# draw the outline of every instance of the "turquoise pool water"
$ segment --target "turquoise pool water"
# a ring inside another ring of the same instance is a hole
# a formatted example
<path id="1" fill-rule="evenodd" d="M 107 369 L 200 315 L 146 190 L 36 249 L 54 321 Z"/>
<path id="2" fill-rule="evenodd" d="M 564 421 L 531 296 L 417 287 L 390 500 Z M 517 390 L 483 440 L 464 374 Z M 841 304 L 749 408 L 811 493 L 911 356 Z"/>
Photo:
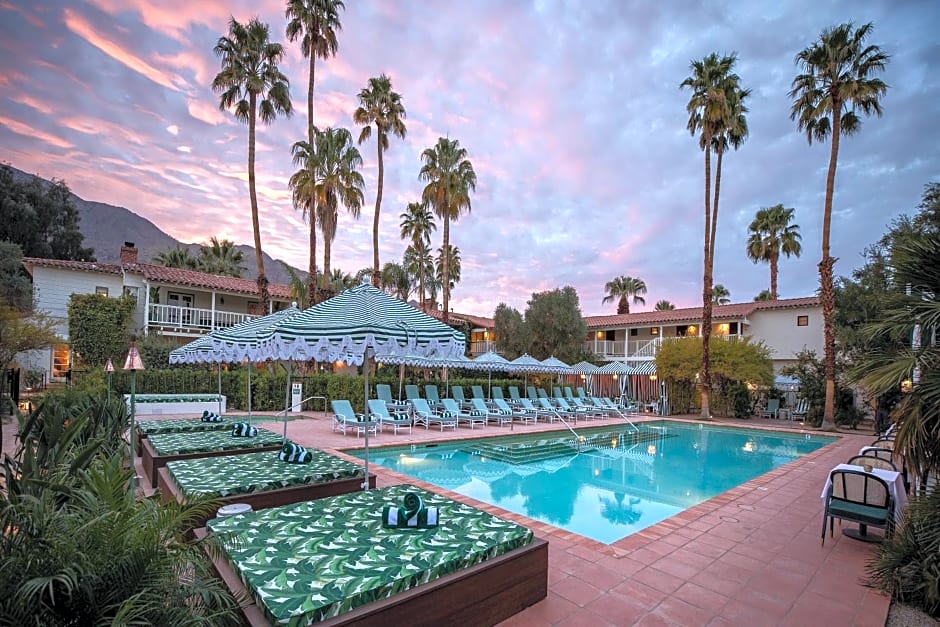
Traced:
<path id="1" fill-rule="evenodd" d="M 605 543 L 612 543 L 834 441 L 832 437 L 722 427 L 663 421 L 642 424 L 637 435 L 630 426 L 613 426 L 576 430 L 583 440 L 579 451 L 570 432 L 555 432 L 370 450 L 370 463 L 380 465 L 427 482 Z M 361 458 L 363 450 L 350 451 Z"/>

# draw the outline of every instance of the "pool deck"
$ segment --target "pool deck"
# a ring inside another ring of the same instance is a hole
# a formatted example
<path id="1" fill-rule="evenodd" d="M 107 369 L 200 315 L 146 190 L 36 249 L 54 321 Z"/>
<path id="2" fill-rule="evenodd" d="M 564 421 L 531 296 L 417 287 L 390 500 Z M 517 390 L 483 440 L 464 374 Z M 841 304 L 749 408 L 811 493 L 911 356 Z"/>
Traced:
<path id="1" fill-rule="evenodd" d="M 503 626 L 534 626 L 709 625 L 771 625 L 884 626 L 891 599 L 865 585 L 865 564 L 874 554 L 874 546 L 844 536 L 838 531 L 821 546 L 822 506 L 820 493 L 831 468 L 852 456 L 875 438 L 869 429 L 838 432 L 839 440 L 609 546 L 381 467 L 370 467 L 380 487 L 407 481 L 529 527 L 549 542 L 549 597 L 504 622 Z M 363 447 L 363 438 L 331 431 L 329 416 L 319 412 L 308 412 L 286 424 L 290 440 L 357 461 L 340 450 Z M 387 432 L 369 439 L 372 447 L 507 435 L 510 427 L 489 426 L 483 429 L 429 430 L 417 426 L 412 434 Z M 712 424 L 803 431 L 800 423 L 781 420 L 719 420 Z M 543 424 L 515 426 L 513 434 L 566 428 Z M 280 434 L 284 423 L 258 423 Z M 614 425 L 609 419 L 587 425 Z M 655 416 L 641 416 L 638 420 L 660 420 Z"/>

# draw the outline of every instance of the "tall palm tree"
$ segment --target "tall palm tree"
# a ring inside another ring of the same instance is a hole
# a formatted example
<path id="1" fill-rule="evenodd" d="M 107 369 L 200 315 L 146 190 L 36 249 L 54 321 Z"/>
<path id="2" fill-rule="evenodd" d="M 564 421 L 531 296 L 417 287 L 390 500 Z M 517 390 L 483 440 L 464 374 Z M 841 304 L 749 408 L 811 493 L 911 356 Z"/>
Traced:
<path id="1" fill-rule="evenodd" d="M 307 101 L 308 112 L 307 121 L 307 147 L 314 146 L 315 136 L 314 99 L 316 58 L 325 60 L 336 55 L 338 47 L 336 33 L 342 29 L 338 11 L 346 7 L 341 0 L 288 0 L 286 14 L 288 21 L 286 32 L 288 40 L 294 42 L 302 33 L 301 44 L 302 55 L 309 60 L 309 71 Z M 316 210 L 312 187 L 316 180 L 309 180 L 297 185 L 304 190 L 298 193 L 298 187 L 292 185 L 294 206 L 303 210 L 303 215 L 309 222 L 309 254 L 307 291 L 312 302 L 316 302 L 316 249 L 317 229 Z M 294 152 L 294 164 L 299 165 L 306 162 L 305 155 L 299 155 Z"/>
<path id="2" fill-rule="evenodd" d="M 284 55 L 282 44 L 270 41 L 268 25 L 253 17 L 245 26 L 233 18 L 229 19 L 229 34 L 220 38 L 214 48 L 214 52 L 221 58 L 221 70 L 213 80 L 212 90 L 220 94 L 220 110 L 232 109 L 236 119 L 248 123 L 248 180 L 255 253 L 258 275 L 257 280 L 262 308 L 266 312 L 269 308 L 270 298 L 261 245 L 260 228 L 255 176 L 255 162 L 256 118 L 265 124 L 272 123 L 280 112 L 288 116 L 293 112 L 289 92 L 289 79 L 277 68 Z"/>
<path id="3" fill-rule="evenodd" d="M 316 203 L 317 168 L 317 155 L 314 147 L 316 143 L 300 141 L 295 143 L 292 148 L 293 165 L 300 167 L 289 179 L 289 186 L 292 191 L 292 201 L 295 208 L 301 209 L 310 226 L 309 241 L 309 256 L 307 282 L 305 290 L 311 304 L 317 303 L 316 233 L 319 222 L 317 218 Z"/>
<path id="4" fill-rule="evenodd" d="M 477 179 L 466 150 L 459 145 L 459 141 L 441 137 L 433 148 L 426 149 L 422 154 L 423 165 L 419 173 L 419 179 L 427 183 L 422 193 L 422 200 L 430 204 L 437 216 L 443 219 L 443 250 L 450 250 L 450 222 L 457 220 L 464 210 L 471 211 L 470 193 L 475 191 Z M 456 282 L 451 279 L 451 270 L 449 266 L 449 255 L 444 255 L 441 276 L 441 286 L 449 286 Z M 446 324 L 449 320 L 449 289 L 443 289 L 443 314 L 442 319 Z"/>
<path id="5" fill-rule="evenodd" d="M 730 295 L 731 297 L 730 291 L 722 284 L 714 284 L 712 291 L 712 303 L 718 305 L 725 305 L 731 302 Z"/>
<path id="6" fill-rule="evenodd" d="M 803 72 L 794 78 L 789 95 L 793 100 L 790 116 L 797 121 L 799 130 L 804 131 L 810 144 L 831 138 L 830 153 L 825 195 L 822 236 L 822 257 L 819 264 L 820 284 L 824 323 L 824 363 L 826 389 L 822 429 L 834 430 L 835 398 L 835 352 L 833 268 L 835 261 L 830 255 L 830 232 L 834 185 L 841 136 L 856 133 L 862 124 L 858 113 L 881 116 L 882 110 L 879 99 L 885 95 L 888 86 L 875 75 L 884 71 L 890 57 L 877 46 L 865 44 L 873 29 L 871 22 L 856 28 L 851 22 L 823 30 L 816 42 L 796 54 L 796 64 Z"/>
<path id="7" fill-rule="evenodd" d="M 736 54 L 721 56 L 712 52 L 700 61 L 692 61 L 690 68 L 693 73 L 680 84 L 680 88 L 689 88 L 692 94 L 687 105 L 688 119 L 687 128 L 693 136 L 699 133 L 699 147 L 705 153 L 704 166 L 704 210 L 703 311 L 702 334 L 703 345 L 701 374 L 702 386 L 701 416 L 706 419 L 711 417 L 709 400 L 711 383 L 709 342 L 711 333 L 713 272 L 721 167 L 723 156 L 728 147 L 738 148 L 747 134 L 745 99 L 749 96 L 749 91 L 741 88 L 739 76 L 732 71 L 737 60 Z M 718 155 L 713 200 L 712 193 L 711 155 L 713 151 Z"/>
<path id="8" fill-rule="evenodd" d="M 281 266 L 288 276 L 288 283 L 292 300 L 296 302 L 298 307 L 302 310 L 307 308 L 311 302 L 309 299 L 308 285 L 293 267 L 281 261 Z"/>
<path id="9" fill-rule="evenodd" d="M 240 278 L 245 270 L 243 253 L 237 249 L 231 240 L 224 239 L 220 242 L 217 237 L 212 236 L 209 245 L 201 245 L 198 260 L 198 270 L 209 273 Z"/>
<path id="10" fill-rule="evenodd" d="M 358 93 L 359 106 L 355 111 L 353 117 L 355 124 L 363 125 L 358 140 L 360 145 L 372 136 L 372 125 L 375 126 L 378 162 L 378 176 L 373 228 L 373 283 L 378 284 L 380 278 L 378 241 L 380 209 L 384 184 L 384 165 L 383 154 L 389 147 L 388 133 L 392 133 L 401 139 L 405 139 L 406 131 L 405 121 L 406 113 L 400 95 L 392 90 L 391 80 L 385 73 L 380 76 L 370 78 L 367 86 Z"/>
<path id="11" fill-rule="evenodd" d="M 442 289 L 444 302 L 445 312 L 447 311 L 447 304 L 449 301 L 450 292 L 461 279 L 461 260 L 459 247 L 449 245 L 445 247 L 438 248 L 438 254 L 435 261 L 435 269 L 437 284 Z M 449 252 L 445 255 L 444 250 Z"/>
<path id="12" fill-rule="evenodd" d="M 602 304 L 606 304 L 618 300 L 617 314 L 630 314 L 629 299 L 632 298 L 634 304 L 638 304 L 645 305 L 645 299 L 641 295 L 647 293 L 647 287 L 645 283 L 642 279 L 628 276 L 620 276 L 613 279 L 605 284 L 605 290 L 607 294 L 602 300 Z"/>
<path id="13" fill-rule="evenodd" d="M 388 262 L 382 267 L 381 278 L 381 288 L 387 293 L 403 301 L 407 301 L 413 289 L 410 276 L 407 270 L 403 265 L 392 262 Z"/>
<path id="14" fill-rule="evenodd" d="M 174 248 L 169 248 L 166 250 L 158 253 L 154 256 L 153 261 L 158 264 L 166 267 L 183 269 L 196 270 L 198 266 L 198 260 L 193 256 L 188 248 L 183 248 L 178 245 Z"/>
<path id="15" fill-rule="evenodd" d="M 654 307 L 654 310 L 659 311 L 675 310 L 675 305 L 667 300 L 664 299 L 657 302 Z"/>
<path id="16" fill-rule="evenodd" d="M 746 250 L 747 255 L 754 263 L 768 262 L 770 266 L 770 300 L 777 300 L 778 296 L 777 286 L 778 262 L 780 254 L 799 257 L 802 249 L 799 225 L 790 224 L 794 213 L 794 208 L 784 208 L 781 203 L 774 206 L 759 209 L 749 227 L 749 237 Z"/>
<path id="17" fill-rule="evenodd" d="M 323 273 L 324 281 L 329 283 L 323 286 L 332 292 L 331 267 L 331 247 L 337 233 L 338 211 L 341 204 L 354 218 L 359 219 L 363 198 L 364 181 L 360 171 L 362 160 L 358 150 L 353 143 L 351 133 L 345 128 L 315 130 L 315 143 L 312 148 L 304 142 L 296 142 L 293 149 L 295 154 L 303 154 L 309 162 L 305 167 L 313 181 L 313 197 L 324 242 L 324 256 Z"/>
<path id="18" fill-rule="evenodd" d="M 413 254 L 420 257 L 420 261 L 415 264 L 419 286 L 419 303 L 423 308 L 425 299 L 425 292 L 424 285 L 426 273 L 424 259 L 431 257 L 430 246 L 431 232 L 437 229 L 432 212 L 425 203 L 409 203 L 405 211 L 400 216 L 401 238 L 406 239 L 410 238 L 412 243 L 409 248 L 413 248 Z"/>

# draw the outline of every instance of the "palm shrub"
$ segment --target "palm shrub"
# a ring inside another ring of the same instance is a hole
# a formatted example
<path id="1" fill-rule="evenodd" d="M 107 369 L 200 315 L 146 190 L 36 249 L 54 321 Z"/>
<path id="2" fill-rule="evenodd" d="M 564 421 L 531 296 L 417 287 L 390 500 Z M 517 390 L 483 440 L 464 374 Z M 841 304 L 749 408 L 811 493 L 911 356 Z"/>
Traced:
<path id="1" fill-rule="evenodd" d="M 868 566 L 868 572 L 874 584 L 897 601 L 917 607 L 934 617 L 940 617 L 940 486 L 934 485 L 926 494 L 913 497 L 906 512 L 903 523 L 893 536 L 884 540 L 879 546 L 877 557 Z"/>

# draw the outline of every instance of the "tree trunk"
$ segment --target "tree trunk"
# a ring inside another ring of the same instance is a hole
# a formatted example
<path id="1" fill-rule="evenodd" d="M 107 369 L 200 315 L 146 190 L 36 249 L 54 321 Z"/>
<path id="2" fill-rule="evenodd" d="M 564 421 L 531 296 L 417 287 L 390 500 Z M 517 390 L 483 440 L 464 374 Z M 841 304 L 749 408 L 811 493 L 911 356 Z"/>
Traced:
<path id="1" fill-rule="evenodd" d="M 824 324 L 824 366 L 826 385 L 824 411 L 821 428 L 827 431 L 835 431 L 835 338 L 833 320 L 834 306 L 833 269 L 835 261 L 830 255 L 830 231 L 833 195 L 841 128 L 841 100 L 833 98 L 832 138 L 830 160 L 827 178 L 822 237 L 822 258 L 819 264 L 820 284 Z"/>
<path id="2" fill-rule="evenodd" d="M 424 311 L 425 299 L 424 280 L 425 276 L 423 258 L 419 264 L 419 303 L 421 307 L 422 311 Z"/>
<path id="3" fill-rule="evenodd" d="M 628 299 L 626 295 L 621 295 L 621 296 L 618 302 L 618 307 L 617 311 L 618 315 L 625 314 L 629 314 L 629 303 Z"/>
<path id="4" fill-rule="evenodd" d="M 373 226 L 373 285 L 378 285 L 380 276 L 379 269 L 379 227 L 380 209 L 383 192 L 384 178 L 384 167 L 381 137 L 381 130 L 378 123 L 376 123 L 376 137 L 378 157 L 378 173 L 377 190 Z"/>
<path id="5" fill-rule="evenodd" d="M 257 271 L 258 273 L 257 280 L 262 310 L 266 315 L 269 310 L 270 297 L 268 290 L 268 281 L 265 275 L 263 256 L 261 245 L 259 214 L 256 192 L 255 171 L 255 140 L 256 94 L 249 93 L 249 105 L 250 109 L 248 122 L 249 126 L 248 166 L 249 191 Z"/>
<path id="6" fill-rule="evenodd" d="M 332 294 L 331 278 L 331 240 L 330 233 L 324 232 L 324 263 L 323 265 L 324 287 L 328 295 Z M 337 214 L 334 213 L 333 220 L 337 220 Z"/>
<path id="7" fill-rule="evenodd" d="M 778 266 L 779 255 L 776 251 L 772 251 L 770 257 L 770 288 L 771 300 L 777 300 L 778 298 L 777 288 Z"/>
<path id="8" fill-rule="evenodd" d="M 307 295 L 308 305 L 317 304 L 316 255 L 316 198 L 314 193 L 308 209 L 310 223 L 308 276 L 307 285 Z M 310 150 L 315 150 L 314 125 L 314 97 L 315 75 L 315 54 L 311 53 L 310 58 L 309 79 L 307 99 L 308 111 L 308 145 Z"/>
<path id="9" fill-rule="evenodd" d="M 701 376 L 702 389 L 701 394 L 701 419 L 711 419 L 710 406 L 710 356 L 709 343 L 711 328 L 712 302 L 712 280 L 710 264 L 711 252 L 711 163 L 710 159 L 711 145 L 711 136 L 707 135 L 705 139 L 705 223 L 704 234 L 703 309 L 702 334 L 703 348 L 702 353 Z"/>
<path id="10" fill-rule="evenodd" d="M 449 250 L 449 211 L 445 204 L 445 212 L 443 231 L 443 251 L 442 253 L 443 259 L 442 263 L 443 267 L 442 277 L 443 275 L 443 314 L 442 319 L 446 325 L 449 321 Z"/>

